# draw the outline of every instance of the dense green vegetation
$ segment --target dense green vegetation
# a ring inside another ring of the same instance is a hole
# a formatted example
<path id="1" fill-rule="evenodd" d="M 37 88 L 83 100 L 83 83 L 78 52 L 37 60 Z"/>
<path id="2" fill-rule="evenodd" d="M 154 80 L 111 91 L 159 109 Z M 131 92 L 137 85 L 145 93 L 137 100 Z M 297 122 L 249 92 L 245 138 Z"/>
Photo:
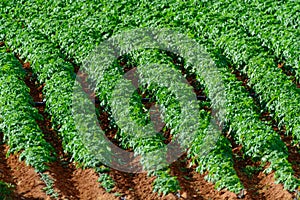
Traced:
<path id="1" fill-rule="evenodd" d="M 189 111 L 180 108 L 180 96 L 174 92 L 177 88 L 191 90 L 202 90 L 208 100 L 198 102 L 194 109 L 200 112 L 197 120 L 186 123 L 197 124 L 195 139 L 189 147 L 187 154 L 198 173 L 208 172 L 206 179 L 214 184 L 217 189 L 225 188 L 237 194 L 244 188 L 234 168 L 233 144 L 242 146 L 242 152 L 245 157 L 260 162 L 266 173 L 273 171 L 276 182 L 283 184 L 285 189 L 294 192 L 300 187 L 300 180 L 295 175 L 292 164 L 288 160 L 288 148 L 281 138 L 292 136 L 293 144 L 299 151 L 300 135 L 300 94 L 297 85 L 300 79 L 299 66 L 300 59 L 299 36 L 299 4 L 295 1 L 278 2 L 269 0 L 241 1 L 226 0 L 216 1 L 158 1 L 114 0 L 110 1 L 28 0 L 3 0 L 0 9 L 0 41 L 6 45 L 0 49 L 0 131 L 4 133 L 4 140 L 10 147 L 9 153 L 21 153 L 20 158 L 40 172 L 47 170 L 47 164 L 55 159 L 53 147 L 44 140 L 43 133 L 35 121 L 41 118 L 35 107 L 24 80 L 26 74 L 16 57 L 30 63 L 34 75 L 40 85 L 45 84 L 43 91 L 46 104 L 45 112 L 51 116 L 52 126 L 59 134 L 64 150 L 73 161 L 84 167 L 90 167 L 102 174 L 99 180 L 108 191 L 112 189 L 114 182 L 99 159 L 95 158 L 79 135 L 72 113 L 73 86 L 76 79 L 76 65 L 82 70 L 86 70 L 84 64 L 89 54 L 106 40 L 117 34 L 137 28 L 169 28 L 180 34 L 185 35 L 203 47 L 214 63 L 220 80 L 207 79 L 200 68 L 193 64 L 193 60 L 172 52 L 181 52 L 186 55 L 191 50 L 183 40 L 168 37 L 168 32 L 152 32 L 152 40 L 161 45 L 154 49 L 147 49 L 128 52 L 124 49 L 115 49 L 116 53 L 127 52 L 115 60 L 115 56 L 103 58 L 90 76 L 96 83 L 95 91 L 103 110 L 111 116 L 116 114 L 114 108 L 119 106 L 118 112 L 124 106 L 113 98 L 113 92 L 127 70 L 136 67 L 141 74 L 139 92 L 135 92 L 130 101 L 131 114 L 127 115 L 126 111 L 117 113 L 122 118 L 110 120 L 109 128 L 117 130 L 116 138 L 123 149 L 131 150 L 140 155 L 148 155 L 153 151 L 166 148 L 164 132 L 169 128 L 173 138 L 185 138 L 184 131 L 180 126 L 183 120 L 180 116 L 183 111 L 188 117 Z M 141 159 L 141 164 L 150 176 L 156 176 L 153 186 L 155 192 L 166 194 L 181 189 L 177 177 L 171 175 L 170 168 L 166 166 L 154 170 L 150 167 L 159 163 L 149 159 Z M 161 134 L 155 134 L 145 138 L 139 137 L 144 133 L 142 128 L 136 133 L 131 132 L 133 126 L 146 127 L 150 124 L 150 116 L 142 102 L 142 93 L 163 109 L 161 116 L 165 124 Z M 205 156 L 200 153 L 205 137 L 210 131 L 210 123 L 213 115 L 211 108 L 224 108 L 224 116 L 216 119 L 224 126 L 222 131 L 217 131 L 219 136 L 212 149 Z M 155 63 L 170 68 L 170 74 L 177 73 L 192 77 L 196 84 L 188 87 L 183 84 L 164 85 L 163 76 L 154 72 L 160 68 L 147 68 L 149 63 Z M 217 101 L 218 95 L 214 87 L 216 82 L 223 82 L 225 101 Z M 261 121 L 262 114 L 268 112 L 273 121 Z M 236 76 L 237 71 L 246 77 L 243 83 Z M 273 130 L 274 125 L 284 132 L 285 136 Z M 128 41 L 115 41 L 121 44 Z M 207 64 L 199 61 L 200 66 Z"/>

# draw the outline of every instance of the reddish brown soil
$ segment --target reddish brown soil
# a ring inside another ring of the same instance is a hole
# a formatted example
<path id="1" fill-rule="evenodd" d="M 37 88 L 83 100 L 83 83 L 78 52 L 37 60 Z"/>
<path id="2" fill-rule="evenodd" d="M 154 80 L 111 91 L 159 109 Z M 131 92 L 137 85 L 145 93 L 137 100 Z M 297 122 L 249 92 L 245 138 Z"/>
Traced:
<path id="1" fill-rule="evenodd" d="M 12 199 L 50 199 L 42 190 L 46 185 L 40 180 L 39 175 L 35 172 L 33 168 L 26 165 L 24 161 L 20 162 L 17 155 L 11 155 L 6 160 L 5 155 L 7 153 L 8 147 L 5 145 L 0 145 L 0 179 L 10 184 L 14 185 L 14 193 Z"/>
<path id="2" fill-rule="evenodd" d="M 70 164 L 65 166 L 60 166 L 56 164 L 58 163 L 53 163 L 50 168 L 49 172 L 48 172 L 55 181 L 55 190 L 59 191 L 60 195 L 59 199 L 67 199 L 71 200 L 82 199 L 92 199 L 90 200 L 99 199 L 116 199 L 112 194 L 106 193 L 104 189 L 98 186 L 97 179 L 97 174 L 90 169 L 84 170 L 80 169 L 76 169 L 74 165 Z M 0 180 L 10 183 L 15 186 L 14 187 L 12 199 L 18 200 L 23 199 L 30 199 L 34 200 L 41 199 L 52 199 L 43 192 L 45 185 L 41 180 L 39 176 L 32 167 L 26 166 L 24 161 L 20 162 L 17 155 L 11 155 L 6 160 L 5 155 L 8 149 L 7 145 L 0 145 Z"/>
<path id="3" fill-rule="evenodd" d="M 116 182 L 116 186 L 113 191 L 114 194 L 106 193 L 103 189 L 98 186 L 97 179 L 97 175 L 93 170 L 89 170 L 76 169 L 74 165 L 68 164 L 65 166 L 59 166 L 51 165 L 50 175 L 56 180 L 55 188 L 61 192 L 60 199 L 120 199 L 124 197 L 129 200 L 133 199 L 135 200 L 144 199 L 148 200 L 161 199 L 169 200 L 170 199 L 238 199 L 236 195 L 226 190 L 216 191 L 213 184 L 206 182 L 203 175 L 196 173 L 193 167 L 188 168 L 188 161 L 184 157 L 171 165 L 173 175 L 178 176 L 182 189 L 179 194 L 171 194 L 164 197 L 160 196 L 152 192 L 152 184 L 154 177 L 150 178 L 145 174 L 130 174 L 112 170 L 110 173 Z M 3 144 L 0 148 L 1 151 L 0 155 L 1 159 L 0 164 L 0 179 L 13 184 L 15 187 L 13 199 L 49 199 L 41 189 L 45 186 L 33 169 L 18 160 L 18 156 L 14 155 L 6 159 L 4 155 L 8 147 Z M 241 161 L 236 166 L 238 174 L 242 181 L 245 187 L 245 199 L 249 200 L 254 199 L 293 199 L 292 194 L 284 191 L 282 185 L 274 184 L 273 173 L 266 175 L 261 172 L 255 174 L 250 179 L 241 169 L 248 164 L 254 164 Z M 180 193 L 180 198 L 177 197 Z"/>
<path id="4" fill-rule="evenodd" d="M 243 159 L 239 159 L 242 155 L 241 151 L 242 147 L 239 146 L 235 148 L 234 147 L 233 152 L 236 157 L 234 158 L 235 162 L 235 169 L 239 177 L 245 188 L 245 199 L 249 200 L 256 199 L 292 199 L 293 195 L 288 192 L 289 191 L 284 190 L 283 186 L 279 184 L 275 184 L 274 173 L 266 174 L 262 171 L 268 167 L 267 165 L 260 171 L 256 172 L 249 176 L 244 170 L 246 166 L 259 167 L 260 162 L 252 162 L 250 158 Z"/>
<path id="5" fill-rule="evenodd" d="M 84 170 L 80 168 L 76 169 L 76 167 L 71 164 L 63 166 L 53 166 L 56 164 L 53 164 L 50 169 L 52 177 L 56 180 L 55 187 L 59 189 L 61 193 L 60 199 L 67 199 L 71 200 L 82 199 L 92 200 L 97 199 L 115 199 L 114 195 L 107 192 L 103 188 L 99 187 L 99 183 L 97 182 L 98 176 L 92 169 L 86 169 Z"/>
<path id="6" fill-rule="evenodd" d="M 182 156 L 179 160 L 172 164 L 172 169 L 175 176 L 177 176 L 179 181 L 180 181 L 180 185 L 182 189 L 180 192 L 181 199 L 192 199 L 196 200 L 201 199 L 237 199 L 235 194 L 227 191 L 228 190 L 224 190 L 218 191 L 214 189 L 214 185 L 212 183 L 208 183 L 204 178 L 206 174 L 200 175 L 199 173 L 195 172 L 195 167 L 189 167 L 189 160 L 187 160 L 185 156 Z"/>
<path id="7" fill-rule="evenodd" d="M 152 184 L 155 177 L 149 177 L 145 174 L 128 174 L 112 170 L 111 174 L 117 182 L 116 191 L 121 194 L 127 199 L 131 200 L 136 200 L 143 199 L 150 200 L 161 199 L 165 200 L 188 199 L 198 199 L 196 200 L 205 199 L 237 199 L 235 194 L 232 193 L 225 190 L 223 191 L 216 191 L 213 184 L 209 183 L 204 180 L 204 175 L 201 175 L 195 172 L 193 168 L 187 168 L 187 163 L 183 158 L 175 162 L 171 167 L 172 171 L 172 175 L 177 176 L 181 187 L 183 189 L 176 194 L 170 194 L 166 196 L 160 196 L 152 192 Z"/>

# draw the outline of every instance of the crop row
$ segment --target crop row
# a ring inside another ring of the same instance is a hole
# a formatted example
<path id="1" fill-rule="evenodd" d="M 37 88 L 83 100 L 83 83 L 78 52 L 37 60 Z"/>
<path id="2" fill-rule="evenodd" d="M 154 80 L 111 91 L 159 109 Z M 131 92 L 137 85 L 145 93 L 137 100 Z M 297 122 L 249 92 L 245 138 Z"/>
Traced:
<path id="1" fill-rule="evenodd" d="M 0 114 L 0 132 L 4 132 L 4 136 L 3 140 L 8 144 L 9 148 L 7 155 L 14 153 L 20 153 L 20 160 L 25 160 L 25 164 L 32 166 L 39 174 L 46 185 L 45 190 L 47 194 L 54 196 L 58 194 L 52 189 L 53 181 L 45 171 L 49 168 L 47 164 L 56 160 L 56 156 L 54 148 L 44 139 L 44 135 L 36 121 L 43 118 L 33 106 L 33 100 L 30 94 L 30 88 L 25 84 L 24 80 L 26 74 L 21 65 L 13 53 L 7 53 L 5 47 L 1 47 L 0 52 L 0 106 L 1 113 Z"/>
<path id="2" fill-rule="evenodd" d="M 46 163 L 47 163 L 53 160 L 53 156 L 51 152 L 54 152 L 52 147 L 47 143 L 43 137 L 43 134 L 35 120 L 40 120 L 41 117 L 33 106 L 33 101 L 29 93 L 29 89 L 24 82 L 25 72 L 19 62 L 12 53 L 7 53 L 5 47 L 2 47 L 0 54 L 0 74 L 1 98 L 0 102 L 1 110 L 1 131 L 5 132 L 4 139 L 10 147 L 8 154 L 23 151 L 20 156 L 21 159 L 25 159 L 26 163 L 34 167 L 39 172 L 44 172 L 47 168 Z"/>

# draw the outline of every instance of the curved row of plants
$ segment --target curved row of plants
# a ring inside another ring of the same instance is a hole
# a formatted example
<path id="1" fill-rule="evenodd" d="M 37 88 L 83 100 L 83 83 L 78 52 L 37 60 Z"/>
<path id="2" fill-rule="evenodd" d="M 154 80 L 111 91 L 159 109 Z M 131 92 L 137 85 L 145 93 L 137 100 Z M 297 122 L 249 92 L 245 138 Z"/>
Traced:
<path id="1" fill-rule="evenodd" d="M 164 142 L 167 139 L 161 134 L 149 131 L 151 126 L 149 123 L 149 114 L 143 114 L 145 109 L 144 105 L 142 104 L 141 97 L 135 92 L 130 100 L 129 105 L 124 98 L 128 95 L 132 96 L 132 92 L 129 88 L 134 89 L 129 80 L 122 82 L 118 82 L 123 79 L 123 68 L 116 63 L 108 67 L 110 69 L 105 70 L 101 79 L 95 79 L 96 83 L 95 91 L 99 99 L 102 103 L 105 102 L 103 106 L 113 118 L 115 116 L 111 125 L 118 128 L 118 132 L 116 138 L 120 141 L 121 145 L 124 149 L 133 149 L 135 156 L 142 156 L 139 160 L 144 170 L 147 171 L 149 176 L 156 176 L 155 180 L 153 183 L 153 189 L 159 193 L 168 194 L 166 193 L 175 192 L 180 189 L 179 183 L 176 177 L 170 175 L 170 168 L 167 166 L 162 158 L 166 156 L 166 146 Z M 128 109 L 131 111 L 129 116 L 127 115 Z M 89 73 L 94 74 L 94 71 L 89 71 Z M 112 91 L 116 93 L 114 95 Z"/>
<path id="2" fill-rule="evenodd" d="M 47 174 L 43 173 L 49 168 L 47 164 L 56 160 L 56 155 L 53 147 L 44 139 L 44 135 L 36 121 L 37 120 L 41 120 L 42 116 L 38 112 L 38 110 L 33 107 L 33 100 L 30 94 L 30 88 L 26 85 L 24 81 L 26 74 L 17 58 L 11 53 L 6 52 L 6 47 L 0 47 L 0 107 L 1 111 L 0 116 L 0 132 L 4 133 L 3 141 L 8 144 L 9 148 L 7 156 L 13 153 L 20 153 L 19 160 L 24 160 L 26 164 L 32 166 L 39 174 L 46 185 L 45 189 L 47 194 L 54 196 L 58 195 L 53 189 L 53 181 Z"/>
<path id="3" fill-rule="evenodd" d="M 46 163 L 53 161 L 54 155 L 52 155 L 53 147 L 44 140 L 43 135 L 36 121 L 41 119 L 41 117 L 33 106 L 33 101 L 29 93 L 29 89 L 26 85 L 24 81 L 26 74 L 18 60 L 14 56 L 12 53 L 7 53 L 5 47 L 2 47 L 0 54 L 0 62 L 1 66 L 0 70 L 1 88 L 1 129 L 4 133 L 4 141 L 7 141 L 10 148 L 7 154 L 23 151 L 20 156 L 21 159 L 25 159 L 26 164 L 33 166 L 38 172 L 43 172 L 48 168 Z"/>

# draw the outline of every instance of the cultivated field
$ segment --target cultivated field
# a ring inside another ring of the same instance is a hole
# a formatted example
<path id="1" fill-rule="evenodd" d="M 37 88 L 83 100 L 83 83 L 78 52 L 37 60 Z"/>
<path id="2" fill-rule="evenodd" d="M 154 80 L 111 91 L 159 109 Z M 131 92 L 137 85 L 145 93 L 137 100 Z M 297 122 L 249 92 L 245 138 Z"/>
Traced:
<path id="1" fill-rule="evenodd" d="M 300 4 L 296 1 L 274 1 L 266 0 L 240 1 L 227 0 L 203 1 L 168 1 L 154 0 L 150 1 L 124 0 L 98 1 L 70 0 L 1 0 L 0 8 L 0 199 L 150 199 L 300 199 L 300 27 Z M 91 107 L 80 107 L 81 97 L 74 94 L 76 83 L 84 91 L 86 99 L 90 99 Z M 82 135 L 81 130 L 88 132 L 87 120 L 98 122 L 97 128 L 104 134 Z M 175 153 L 179 144 L 184 150 L 173 162 L 168 162 Z M 118 156 L 114 148 L 122 150 L 125 156 Z M 134 156 L 126 163 L 126 154 Z M 76 107 L 81 108 L 82 113 L 76 113 Z M 143 173 L 134 173 L 142 168 Z"/>

